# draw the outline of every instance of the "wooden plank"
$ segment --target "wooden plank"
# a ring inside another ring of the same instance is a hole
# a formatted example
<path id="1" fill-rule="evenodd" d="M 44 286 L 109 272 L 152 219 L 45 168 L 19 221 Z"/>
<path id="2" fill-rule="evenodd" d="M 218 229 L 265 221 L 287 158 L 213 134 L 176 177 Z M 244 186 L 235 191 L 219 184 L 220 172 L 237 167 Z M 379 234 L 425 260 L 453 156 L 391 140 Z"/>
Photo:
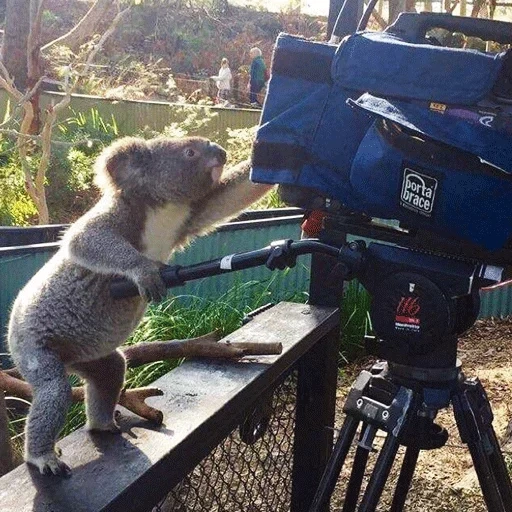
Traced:
<path id="1" fill-rule="evenodd" d="M 164 390 L 164 396 L 152 398 L 147 402 L 164 412 L 164 426 L 152 430 L 145 421 L 127 413 L 122 425 L 123 435 L 92 435 L 81 429 L 62 440 L 59 444 L 63 451 L 63 460 L 73 468 L 73 476 L 67 480 L 46 477 L 24 464 L 0 479 L 0 507 L 3 512 L 90 512 L 106 511 L 143 512 L 150 509 L 170 489 L 175 485 L 235 427 L 251 403 L 320 339 L 337 324 L 337 308 L 309 306 L 301 304 L 282 303 L 259 315 L 226 339 L 238 342 L 263 342 L 278 341 L 283 343 L 283 353 L 278 356 L 259 356 L 237 362 L 197 360 L 189 361 L 160 379 L 154 384 Z"/>

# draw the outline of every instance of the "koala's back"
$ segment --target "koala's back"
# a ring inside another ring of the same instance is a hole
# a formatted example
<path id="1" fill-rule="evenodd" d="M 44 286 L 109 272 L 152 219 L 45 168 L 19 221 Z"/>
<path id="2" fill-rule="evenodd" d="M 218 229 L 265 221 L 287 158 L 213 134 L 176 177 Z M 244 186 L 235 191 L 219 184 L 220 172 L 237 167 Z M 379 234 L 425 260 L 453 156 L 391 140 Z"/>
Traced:
<path id="1" fill-rule="evenodd" d="M 13 306 L 9 325 L 8 338 L 9 348 L 16 363 L 20 354 L 36 345 L 45 345 L 57 351 L 64 362 L 70 364 L 79 361 L 94 360 L 109 353 L 126 340 L 141 318 L 147 304 L 139 297 L 114 301 L 110 296 L 109 286 L 113 276 L 99 274 L 84 268 L 68 259 L 65 250 L 61 249 L 27 284 L 19 294 Z"/>

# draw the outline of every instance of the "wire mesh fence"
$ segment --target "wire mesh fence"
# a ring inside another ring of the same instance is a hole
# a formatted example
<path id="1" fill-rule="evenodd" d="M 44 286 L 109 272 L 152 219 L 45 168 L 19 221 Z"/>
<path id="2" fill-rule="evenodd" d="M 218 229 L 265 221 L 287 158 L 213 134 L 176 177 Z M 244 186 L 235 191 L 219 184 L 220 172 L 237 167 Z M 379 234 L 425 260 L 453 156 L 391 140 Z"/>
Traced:
<path id="1" fill-rule="evenodd" d="M 154 508 L 152 512 L 188 512 L 197 511 L 220 512 L 282 512 L 290 510 L 292 479 L 294 431 L 297 393 L 297 371 L 292 371 L 275 387 L 252 404 L 240 425 L 220 444 Z"/>

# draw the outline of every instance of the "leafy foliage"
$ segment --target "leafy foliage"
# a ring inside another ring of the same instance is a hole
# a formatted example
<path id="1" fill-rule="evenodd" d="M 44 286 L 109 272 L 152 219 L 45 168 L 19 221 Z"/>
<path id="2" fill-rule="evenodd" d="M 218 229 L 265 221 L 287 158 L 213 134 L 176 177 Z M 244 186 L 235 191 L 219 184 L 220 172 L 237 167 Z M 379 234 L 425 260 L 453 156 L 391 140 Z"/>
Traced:
<path id="1" fill-rule="evenodd" d="M 4 138 L 0 138 L 0 189 L 2 192 L 0 195 L 0 225 L 27 225 L 37 212 L 35 207 L 25 191 L 23 175 L 20 171 L 20 165 L 16 154 L 11 142 Z"/>
<path id="2" fill-rule="evenodd" d="M 92 109 L 86 113 L 72 111 L 72 115 L 60 123 L 58 127 L 60 141 L 70 145 L 54 145 L 50 167 L 47 174 L 48 178 L 47 198 L 53 222 L 63 223 L 72 222 L 87 210 L 98 199 L 98 192 L 93 186 L 93 164 L 100 151 L 120 135 L 114 118 L 106 120 L 101 117 L 97 109 Z"/>
<path id="3" fill-rule="evenodd" d="M 100 151 L 120 135 L 116 120 L 112 117 L 104 119 L 94 107 L 87 112 L 72 111 L 71 115 L 58 124 L 56 140 L 62 144 L 54 144 L 50 165 L 47 174 L 47 196 L 52 222 L 57 223 L 67 223 L 72 222 L 89 209 L 98 198 L 98 191 L 93 185 L 93 164 Z M 0 222 L 4 225 L 28 225 L 37 212 L 24 190 L 23 176 L 11 139 L 0 137 L 0 184 L 3 192 L 0 196 Z M 217 114 L 206 104 L 203 109 L 192 108 L 185 106 L 173 108 L 173 121 L 160 132 L 144 128 L 134 135 L 149 138 L 158 136 L 179 137 L 206 134 L 214 140 L 221 134 L 215 133 L 213 122 Z M 255 128 L 228 131 L 229 139 L 226 146 L 230 157 L 230 165 L 250 157 Z M 252 208 L 278 207 L 282 205 L 276 193 L 269 194 Z M 36 167 L 37 159 L 33 158 L 32 163 Z"/>
<path id="4" fill-rule="evenodd" d="M 87 113 L 75 113 L 59 124 L 59 136 L 55 139 L 62 144 L 54 144 L 50 164 L 47 175 L 47 194 L 52 220 L 58 223 L 71 222 L 88 209 L 97 198 L 97 192 L 92 186 L 92 177 L 93 163 L 99 152 L 119 135 L 118 129 L 114 119 L 107 121 L 101 118 L 97 110 L 93 109 Z M 13 140 L 5 136 L 0 136 L 0 185 L 2 192 L 0 196 L 0 224 L 5 225 L 28 225 L 36 215 L 36 209 L 25 191 L 23 174 Z M 38 156 L 31 156 L 28 163 L 34 170 L 38 163 Z"/>
<path id="5" fill-rule="evenodd" d="M 205 78 L 217 73 L 221 58 L 227 57 L 237 82 L 240 77 L 245 77 L 250 63 L 249 49 L 255 45 L 261 48 L 268 63 L 275 39 L 280 32 L 295 33 L 314 38 L 325 38 L 325 22 L 293 11 L 277 14 L 233 5 L 226 0 L 143 0 L 136 2 L 130 1 L 132 7 L 131 12 L 109 40 L 79 92 L 90 94 L 104 95 L 112 98 L 145 99 L 163 98 L 172 101 L 181 101 L 189 96 L 190 91 L 182 92 L 174 86 L 172 77 Z M 78 0 L 47 0 L 43 26 L 44 38 L 50 40 L 70 29 L 83 15 L 88 3 Z M 78 56 L 61 46 L 52 48 L 48 59 L 51 64 L 50 78 L 60 79 L 71 70 L 69 64 L 80 60 Z M 114 15 L 113 8 L 105 23 Z"/>

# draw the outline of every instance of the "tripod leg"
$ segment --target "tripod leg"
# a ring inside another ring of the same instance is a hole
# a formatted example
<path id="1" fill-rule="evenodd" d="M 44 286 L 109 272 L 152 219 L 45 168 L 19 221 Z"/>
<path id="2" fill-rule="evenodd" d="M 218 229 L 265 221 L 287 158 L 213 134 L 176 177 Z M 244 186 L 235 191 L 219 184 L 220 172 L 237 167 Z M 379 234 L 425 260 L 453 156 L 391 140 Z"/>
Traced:
<path id="1" fill-rule="evenodd" d="M 330 457 L 309 511 L 310 512 L 322 512 L 329 501 L 339 476 L 341 470 L 356 433 L 359 421 L 350 416 L 347 416 L 342 426 L 331 457 Z"/>
<path id="2" fill-rule="evenodd" d="M 469 442 L 468 446 L 478 478 L 483 495 L 488 511 L 493 512 L 507 512 L 507 510 L 502 502 L 497 483 L 494 477 L 491 465 L 485 449 L 482 442 Z"/>
<path id="3" fill-rule="evenodd" d="M 408 447 L 405 454 L 399 478 L 396 487 L 390 512 L 401 512 L 403 509 L 413 476 L 420 451 L 418 447 Z"/>
<path id="4" fill-rule="evenodd" d="M 493 427 L 491 426 L 488 433 L 492 451 L 489 456 L 490 462 L 494 472 L 495 477 L 497 481 L 497 485 L 503 501 L 505 510 L 512 510 L 512 485 L 509 473 L 497 438 Z"/>
<path id="5" fill-rule="evenodd" d="M 391 434 L 388 434 L 380 453 L 364 495 L 360 506 L 358 512 L 374 512 L 378 504 L 390 472 L 399 447 L 399 443 L 397 438 Z"/>
<path id="6" fill-rule="evenodd" d="M 492 412 L 484 390 L 478 380 L 467 380 L 459 384 L 459 388 L 452 398 L 455 417 L 462 441 L 467 444 L 470 452 L 487 508 L 491 512 L 506 512 L 512 510 L 505 505 L 500 492 L 499 484 L 494 471 L 492 456 L 493 449 L 492 440 L 489 434 L 492 428 Z M 508 483 L 506 487 L 510 486 L 510 481 L 507 477 Z M 493 458 L 497 457 L 496 451 Z"/>
<path id="7" fill-rule="evenodd" d="M 355 511 L 359 497 L 365 469 L 367 464 L 369 453 L 372 451 L 374 438 L 378 428 L 363 423 L 361 434 L 352 467 L 350 479 L 348 484 L 342 512 L 351 512 Z"/>

